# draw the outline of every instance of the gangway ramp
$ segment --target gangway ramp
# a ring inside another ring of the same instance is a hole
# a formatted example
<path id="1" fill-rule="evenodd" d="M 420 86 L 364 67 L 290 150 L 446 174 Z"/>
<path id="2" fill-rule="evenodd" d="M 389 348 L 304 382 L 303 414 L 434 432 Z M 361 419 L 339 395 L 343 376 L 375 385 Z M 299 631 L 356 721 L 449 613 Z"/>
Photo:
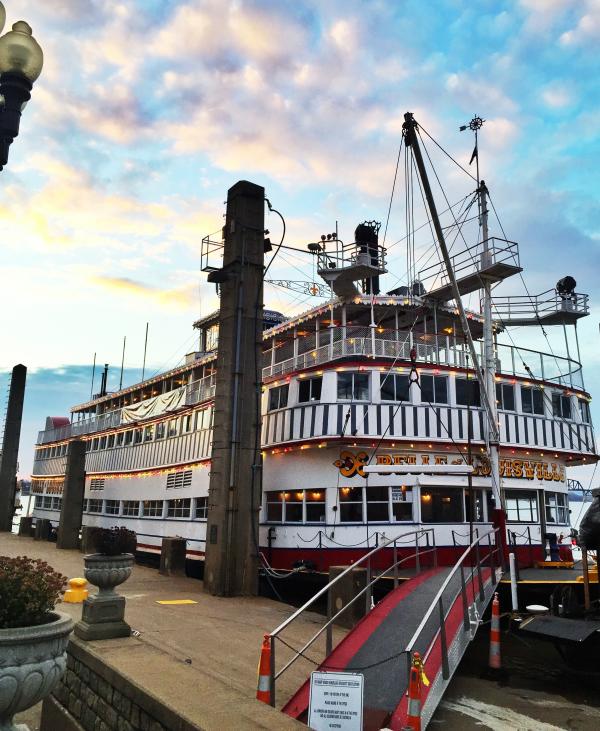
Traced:
<path id="1" fill-rule="evenodd" d="M 497 533 L 491 530 L 466 548 L 460 560 L 452 567 L 437 567 L 435 548 L 425 549 L 415 546 L 418 557 L 417 563 L 423 566 L 425 555 L 430 557 L 429 565 L 386 595 L 327 655 L 319 665 L 321 671 L 355 672 L 364 674 L 364 730 L 369 731 L 382 728 L 401 729 L 406 725 L 408 676 L 413 652 L 418 651 L 424 659 L 425 671 L 432 684 L 423 688 L 422 724 L 424 729 L 430 719 L 479 624 L 479 620 L 491 598 L 501 574 L 498 564 L 500 549 L 495 540 Z M 309 698 L 309 678 L 283 706 L 283 712 L 302 721 L 307 721 Z M 329 629 L 338 616 L 329 612 L 329 617 L 315 636 L 290 660 L 279 670 L 272 668 L 272 686 L 275 691 L 275 681 L 299 656 L 308 657 L 315 638 Z M 389 580 L 395 568 L 393 564 L 370 581 L 371 586 L 378 580 L 385 577 Z M 369 566 L 375 559 L 375 552 L 390 546 L 386 543 L 363 558 L 371 577 Z M 285 623 L 271 634 L 272 648 L 281 639 Z M 345 612 L 348 605 L 336 614 Z"/>

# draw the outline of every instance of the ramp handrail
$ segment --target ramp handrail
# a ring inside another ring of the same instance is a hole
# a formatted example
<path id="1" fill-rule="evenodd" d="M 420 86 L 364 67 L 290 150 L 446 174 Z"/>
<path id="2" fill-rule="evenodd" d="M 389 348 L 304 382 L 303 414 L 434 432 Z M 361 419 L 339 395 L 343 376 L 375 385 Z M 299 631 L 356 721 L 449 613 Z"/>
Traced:
<path id="1" fill-rule="evenodd" d="M 501 569 L 502 561 L 502 546 L 498 538 L 500 528 L 494 528 L 480 536 L 476 537 L 461 555 L 448 575 L 432 601 L 430 606 L 406 647 L 407 662 L 409 674 L 413 653 L 420 636 L 435 612 L 439 611 L 439 627 L 424 654 L 423 662 L 426 661 L 439 635 L 441 644 L 442 666 L 442 676 L 444 680 L 449 680 L 450 676 L 449 661 L 445 622 L 456 598 L 449 602 L 445 610 L 443 598 L 444 593 L 460 570 L 460 594 L 462 599 L 463 617 L 463 626 L 466 631 L 470 628 L 469 603 L 465 579 L 464 563 L 475 551 L 475 563 L 471 567 L 470 580 L 471 582 L 476 571 L 477 577 L 477 587 L 480 601 L 484 602 L 485 594 L 482 567 L 485 561 L 489 559 L 493 585 L 497 583 L 496 566 Z M 486 556 L 481 557 L 480 553 L 481 543 L 487 537 L 489 550 Z M 492 535 L 495 539 L 492 545 Z M 497 561 L 493 558 L 496 553 Z"/>
<path id="2" fill-rule="evenodd" d="M 394 588 L 398 587 L 398 566 L 414 557 L 417 574 L 420 570 L 422 556 L 433 553 L 432 565 L 437 568 L 437 549 L 435 543 L 435 533 L 433 528 L 422 528 L 407 532 L 386 540 L 349 566 L 319 591 L 307 602 L 269 634 L 271 646 L 270 689 L 270 704 L 275 707 L 276 681 L 326 630 L 326 657 L 331 654 L 333 647 L 333 622 L 364 594 L 366 613 L 371 610 L 372 586 L 389 572 L 393 571 Z M 275 642 L 284 630 L 324 595 L 327 595 L 327 621 L 303 646 L 300 650 L 294 650 L 295 654 L 280 670 L 276 672 L 275 657 Z M 330 589 L 352 570 L 366 563 L 367 574 L 365 587 L 332 616 L 333 610 Z M 377 553 L 391 546 L 393 550 L 392 563 L 380 572 L 373 574 L 371 560 Z M 401 539 L 414 535 L 415 543 L 415 551 L 398 560 L 397 552 L 399 543 L 405 543 Z M 425 536 L 426 544 L 422 549 L 419 544 L 421 536 Z M 431 534 L 431 547 L 429 538 Z"/>

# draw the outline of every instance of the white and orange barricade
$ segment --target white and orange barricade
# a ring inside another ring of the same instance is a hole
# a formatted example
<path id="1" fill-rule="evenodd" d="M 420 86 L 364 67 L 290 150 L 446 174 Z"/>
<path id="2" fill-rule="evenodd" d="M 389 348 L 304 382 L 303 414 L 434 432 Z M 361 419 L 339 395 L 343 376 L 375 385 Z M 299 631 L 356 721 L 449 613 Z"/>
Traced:
<path id="1" fill-rule="evenodd" d="M 408 702 L 407 719 L 405 728 L 415 731 L 420 731 L 421 727 L 421 719 L 422 697 L 423 686 L 429 686 L 429 680 L 425 674 L 422 660 L 419 652 L 414 652 L 410 669 L 408 691 Z"/>
<path id="2" fill-rule="evenodd" d="M 270 704 L 271 700 L 270 685 L 271 644 L 270 636 L 265 633 L 262 645 L 258 671 L 258 677 L 256 698 L 261 701 Z"/>
<path id="3" fill-rule="evenodd" d="M 496 671 L 501 669 L 500 627 L 500 604 L 497 591 L 493 597 L 492 608 L 490 638 L 489 661 L 489 668 Z"/>

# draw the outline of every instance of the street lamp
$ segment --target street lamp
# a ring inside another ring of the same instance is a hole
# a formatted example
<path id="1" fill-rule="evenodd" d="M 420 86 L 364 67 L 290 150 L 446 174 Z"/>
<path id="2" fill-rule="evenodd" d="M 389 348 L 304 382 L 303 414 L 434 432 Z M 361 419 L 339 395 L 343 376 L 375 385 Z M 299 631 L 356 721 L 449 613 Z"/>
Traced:
<path id="1" fill-rule="evenodd" d="M 9 146 L 18 134 L 22 110 L 31 97 L 32 84 L 40 75 L 43 64 L 43 51 L 32 35 L 32 28 L 24 21 L 18 21 L 12 25 L 12 30 L 0 37 L 0 171 L 8 161 Z M 0 34 L 4 26 L 7 11 L 0 0 Z"/>

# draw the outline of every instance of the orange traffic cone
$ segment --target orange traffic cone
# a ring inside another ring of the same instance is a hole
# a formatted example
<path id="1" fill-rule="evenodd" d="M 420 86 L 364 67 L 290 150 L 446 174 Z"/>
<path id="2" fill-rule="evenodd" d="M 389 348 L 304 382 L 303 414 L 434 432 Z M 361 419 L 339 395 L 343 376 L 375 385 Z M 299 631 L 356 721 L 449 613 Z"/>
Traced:
<path id="1" fill-rule="evenodd" d="M 420 731 L 421 727 L 421 704 L 422 684 L 429 685 L 429 682 L 425 675 L 421 658 L 419 653 L 415 652 L 413 655 L 409 678 L 407 722 L 405 728 L 415 731 Z"/>
<path id="2" fill-rule="evenodd" d="M 270 683 L 271 646 L 269 635 L 265 633 L 262 646 L 258 670 L 258 678 L 256 698 L 268 704 L 271 704 Z"/>
<path id="3" fill-rule="evenodd" d="M 496 591 L 492 604 L 491 628 L 490 635 L 489 666 L 490 670 L 497 671 L 501 670 L 500 630 L 500 605 L 497 591 Z"/>

